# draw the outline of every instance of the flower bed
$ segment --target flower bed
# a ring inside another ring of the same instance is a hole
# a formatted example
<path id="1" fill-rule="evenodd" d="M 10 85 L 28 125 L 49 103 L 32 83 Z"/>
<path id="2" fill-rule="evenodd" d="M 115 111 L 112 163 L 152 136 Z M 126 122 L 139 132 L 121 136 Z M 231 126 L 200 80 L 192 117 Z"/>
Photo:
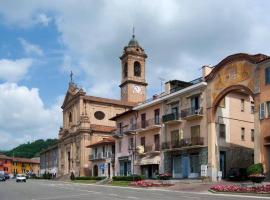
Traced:
<path id="1" fill-rule="evenodd" d="M 140 180 L 142 181 L 137 181 L 131 182 L 129 186 L 142 187 L 166 187 L 171 186 L 174 184 L 162 183 L 161 183 L 149 181 Z"/>
<path id="2" fill-rule="evenodd" d="M 229 192 L 246 193 L 262 193 L 260 194 L 270 193 L 270 185 L 247 186 L 235 185 L 214 185 L 216 186 L 212 186 L 210 189 L 217 192 Z"/>

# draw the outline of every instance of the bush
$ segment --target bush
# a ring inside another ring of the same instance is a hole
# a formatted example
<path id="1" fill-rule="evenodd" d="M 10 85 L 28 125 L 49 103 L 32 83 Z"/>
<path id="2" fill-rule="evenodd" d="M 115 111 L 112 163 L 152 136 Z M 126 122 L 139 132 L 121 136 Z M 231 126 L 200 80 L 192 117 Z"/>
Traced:
<path id="1" fill-rule="evenodd" d="M 254 164 L 248 167 L 247 170 L 248 175 L 257 174 L 263 174 L 264 171 L 262 163 L 256 163 L 258 164 Z"/>
<path id="2" fill-rule="evenodd" d="M 107 177 L 102 176 L 104 177 L 100 177 L 88 176 L 84 176 L 80 177 L 76 177 L 75 180 L 102 180 L 106 178 Z"/>
<path id="3" fill-rule="evenodd" d="M 71 172 L 71 174 L 70 178 L 72 181 L 75 180 L 75 176 L 73 172 Z"/>
<path id="4" fill-rule="evenodd" d="M 143 180 L 146 178 L 142 175 L 132 175 L 134 176 L 130 175 L 132 176 L 115 176 L 113 177 L 113 181 L 138 181 Z"/>

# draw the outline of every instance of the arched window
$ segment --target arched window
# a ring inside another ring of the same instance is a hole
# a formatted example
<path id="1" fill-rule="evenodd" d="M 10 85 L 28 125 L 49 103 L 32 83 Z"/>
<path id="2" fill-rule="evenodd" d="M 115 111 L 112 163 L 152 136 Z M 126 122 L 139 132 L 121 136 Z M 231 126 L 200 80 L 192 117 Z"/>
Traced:
<path id="1" fill-rule="evenodd" d="M 123 75 L 125 79 L 128 75 L 128 68 L 127 63 L 125 63 L 123 71 Z"/>
<path id="2" fill-rule="evenodd" d="M 139 62 L 137 61 L 135 61 L 134 64 L 134 75 L 140 77 L 141 75 L 141 66 Z"/>
<path id="3" fill-rule="evenodd" d="M 69 123 L 72 123 L 72 113 L 70 111 L 69 116 Z"/>

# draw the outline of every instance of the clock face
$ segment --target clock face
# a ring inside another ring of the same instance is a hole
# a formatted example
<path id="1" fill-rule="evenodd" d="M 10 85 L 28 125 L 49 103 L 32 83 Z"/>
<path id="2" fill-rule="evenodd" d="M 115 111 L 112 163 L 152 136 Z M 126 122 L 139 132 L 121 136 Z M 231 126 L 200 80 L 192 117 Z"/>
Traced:
<path id="1" fill-rule="evenodd" d="M 142 90 L 141 86 L 137 85 L 133 85 L 133 93 L 142 93 Z"/>

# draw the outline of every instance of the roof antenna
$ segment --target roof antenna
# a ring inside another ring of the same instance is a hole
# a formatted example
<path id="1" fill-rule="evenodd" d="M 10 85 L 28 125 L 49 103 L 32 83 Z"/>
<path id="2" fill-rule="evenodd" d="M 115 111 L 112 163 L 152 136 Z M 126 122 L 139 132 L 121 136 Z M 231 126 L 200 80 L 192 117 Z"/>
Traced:
<path id="1" fill-rule="evenodd" d="M 133 32 L 132 37 L 134 40 L 135 36 L 135 27 L 133 25 L 133 29 L 132 34 Z"/>
<path id="2" fill-rule="evenodd" d="M 166 80 L 164 78 L 160 77 L 159 76 L 160 84 L 161 87 L 160 88 L 161 94 L 163 91 L 163 82 Z"/>

